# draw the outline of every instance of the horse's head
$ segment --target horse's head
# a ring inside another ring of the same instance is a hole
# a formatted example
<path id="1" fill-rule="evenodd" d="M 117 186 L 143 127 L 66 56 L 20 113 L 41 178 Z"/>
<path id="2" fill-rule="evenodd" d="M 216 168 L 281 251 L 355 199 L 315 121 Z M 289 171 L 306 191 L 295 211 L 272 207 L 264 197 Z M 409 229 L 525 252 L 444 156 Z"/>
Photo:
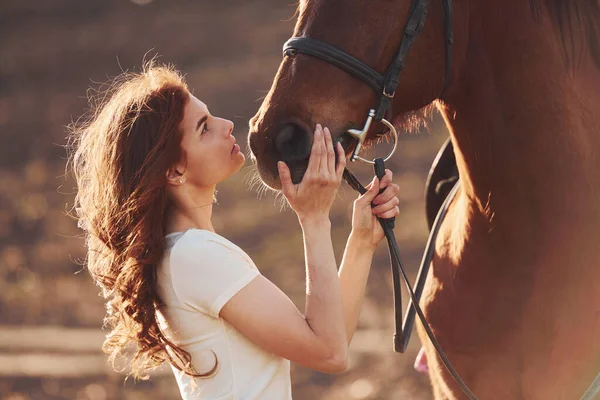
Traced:
<path id="1" fill-rule="evenodd" d="M 376 107 L 381 94 L 360 79 L 341 69 L 316 57 L 300 52 L 285 55 L 271 88 L 259 110 L 250 122 L 249 145 L 263 182 L 275 189 L 280 188 L 276 164 L 278 160 L 285 160 L 290 167 L 293 181 L 298 183 L 304 174 L 312 142 L 312 136 L 316 122 L 329 127 L 334 138 L 341 141 L 349 154 L 355 142 L 343 133 L 349 128 L 363 128 L 369 109 Z M 396 54 L 414 5 L 418 0 L 385 1 L 381 0 L 332 0 L 328 1 L 302 0 L 299 7 L 299 14 L 293 36 L 313 38 L 336 47 L 364 63 L 380 74 L 385 73 Z M 393 115 L 400 115 L 423 107 L 439 97 L 445 84 L 447 31 L 443 1 L 429 3 L 423 28 L 405 60 L 405 67 L 402 71 L 393 104 Z M 366 142 L 372 141 L 382 129 L 381 123 L 375 123 L 369 131 Z M 458 58 L 454 46 L 454 59 Z M 456 4 L 452 11 L 456 14 Z"/>

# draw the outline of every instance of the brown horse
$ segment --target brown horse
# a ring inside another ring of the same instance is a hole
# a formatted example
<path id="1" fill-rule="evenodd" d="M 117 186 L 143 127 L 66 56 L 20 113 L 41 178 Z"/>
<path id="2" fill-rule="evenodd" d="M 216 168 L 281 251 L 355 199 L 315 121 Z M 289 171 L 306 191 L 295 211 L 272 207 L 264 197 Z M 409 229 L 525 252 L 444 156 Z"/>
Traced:
<path id="1" fill-rule="evenodd" d="M 472 391 L 481 399 L 579 399 L 600 370 L 600 3 L 596 0 L 529 0 L 484 1 L 454 0 L 452 8 L 454 42 L 448 86 L 442 95 L 446 65 L 442 1 L 430 2 L 425 26 L 409 53 L 392 107 L 396 119 L 434 103 L 442 114 L 451 133 L 461 184 L 440 230 L 421 303 L 431 327 L 447 355 Z M 279 190 L 276 162 L 283 158 L 291 166 L 296 182 L 302 178 L 310 146 L 312 128 L 319 121 L 338 137 L 349 128 L 362 128 L 367 112 L 377 100 L 372 88 L 339 68 L 311 56 L 300 54 L 283 59 L 271 89 L 251 124 L 249 143 L 262 180 L 269 186 Z M 293 37 L 312 37 L 340 48 L 382 73 L 388 66 L 400 42 L 411 4 L 411 0 L 302 0 Z M 435 399 L 460 399 L 464 396 L 441 364 L 426 336 L 418 329 L 428 360 Z M 377 126 L 370 133 L 373 140 Z"/>

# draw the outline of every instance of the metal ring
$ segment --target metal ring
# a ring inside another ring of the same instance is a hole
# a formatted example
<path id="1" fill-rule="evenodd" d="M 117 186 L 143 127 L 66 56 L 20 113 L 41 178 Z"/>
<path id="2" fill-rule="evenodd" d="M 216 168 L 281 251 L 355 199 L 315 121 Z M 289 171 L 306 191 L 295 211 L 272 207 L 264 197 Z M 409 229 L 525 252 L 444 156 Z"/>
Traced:
<path id="1" fill-rule="evenodd" d="M 387 162 L 392 156 L 395 152 L 397 148 L 398 142 L 398 136 L 397 131 L 393 125 L 388 121 L 386 119 L 382 119 L 381 122 L 389 128 L 393 135 L 394 143 L 394 145 L 392 149 L 388 155 L 384 158 L 384 162 Z M 376 163 L 374 161 L 368 160 L 357 155 L 353 155 L 351 159 L 351 161 L 359 160 L 364 162 L 370 164 L 374 165 Z"/>

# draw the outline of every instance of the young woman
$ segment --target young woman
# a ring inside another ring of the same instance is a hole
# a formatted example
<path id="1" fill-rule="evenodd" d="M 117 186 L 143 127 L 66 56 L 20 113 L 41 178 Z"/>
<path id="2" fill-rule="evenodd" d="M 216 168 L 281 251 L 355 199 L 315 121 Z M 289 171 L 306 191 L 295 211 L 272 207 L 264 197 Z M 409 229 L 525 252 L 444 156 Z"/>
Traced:
<path id="1" fill-rule="evenodd" d="M 131 342 L 137 345 L 130 371 L 135 377 L 145 377 L 148 371 L 166 361 L 172 365 L 183 399 L 291 399 L 289 360 L 328 374 L 346 370 L 348 346 L 355 330 L 374 249 L 384 235 L 374 216 L 390 217 L 398 215 L 397 185 L 392 184 L 389 170 L 381 182 L 374 178 L 367 193 L 355 201 L 351 232 L 338 273 L 331 240 L 329 212 L 340 184 L 345 158 L 341 145 L 334 148 L 329 130 L 317 124 L 308 168 L 301 184 L 292 184 L 288 167 L 281 161 L 278 166 L 285 196 L 297 215 L 303 232 L 306 262 L 306 303 L 303 315 L 283 292 L 264 277 L 244 251 L 214 231 L 211 219 L 215 187 L 241 168 L 245 159 L 232 134 L 233 122 L 211 115 L 205 104 L 190 94 L 180 74 L 171 67 L 147 65 L 141 73 L 121 75 L 87 120 L 71 129 L 71 161 L 78 187 L 75 205 L 80 224 L 85 231 L 88 249 L 87 266 L 108 301 L 106 321 L 111 330 L 103 346 L 113 362 Z M 336 166 L 334 151 L 338 152 L 339 162 Z M 380 187 L 386 190 L 377 196 Z"/>

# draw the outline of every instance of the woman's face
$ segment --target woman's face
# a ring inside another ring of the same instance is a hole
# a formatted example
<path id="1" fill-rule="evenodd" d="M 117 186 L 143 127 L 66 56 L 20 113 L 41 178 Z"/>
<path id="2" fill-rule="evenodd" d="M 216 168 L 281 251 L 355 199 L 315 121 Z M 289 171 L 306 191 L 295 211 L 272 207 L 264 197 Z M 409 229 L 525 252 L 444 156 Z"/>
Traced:
<path id="1" fill-rule="evenodd" d="M 185 158 L 184 171 L 178 169 L 185 181 L 198 187 L 211 187 L 224 180 L 239 170 L 245 162 L 245 157 L 232 134 L 234 126 L 232 121 L 212 116 L 203 102 L 190 94 L 190 99 L 184 109 L 184 114 L 182 122 L 183 136 L 181 145 Z"/>

